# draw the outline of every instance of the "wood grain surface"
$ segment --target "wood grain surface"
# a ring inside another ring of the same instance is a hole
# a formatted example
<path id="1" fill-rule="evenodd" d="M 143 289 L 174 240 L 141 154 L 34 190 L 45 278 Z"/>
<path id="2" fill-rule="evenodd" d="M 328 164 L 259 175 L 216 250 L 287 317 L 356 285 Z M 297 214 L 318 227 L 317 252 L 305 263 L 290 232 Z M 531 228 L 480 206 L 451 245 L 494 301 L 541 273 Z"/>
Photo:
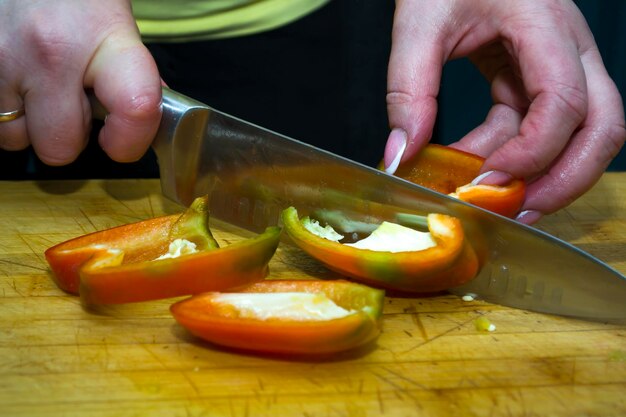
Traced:
<path id="1" fill-rule="evenodd" d="M 53 283 L 42 252 L 49 246 L 81 234 L 181 210 L 161 197 L 156 180 L 94 180 L 46 182 L 0 182 L 0 416 L 497 416 L 626 416 L 626 327 L 538 314 L 446 295 L 417 298 L 386 297 L 381 336 L 375 344 L 364 349 L 324 360 L 289 360 L 230 351 L 198 341 L 175 323 L 168 310 L 173 299 L 92 310 L 82 307 L 78 298 L 61 292 Z M 626 173 L 606 174 L 593 190 L 566 209 L 541 221 L 539 227 L 588 251 L 626 273 Z M 282 243 L 271 264 L 271 278 L 329 278 L 335 276 L 295 248 Z M 245 238 L 248 234 L 216 221 L 211 225 L 220 243 L 226 244 Z M 498 327 L 493 333 L 477 331 L 473 320 L 484 315 Z"/>

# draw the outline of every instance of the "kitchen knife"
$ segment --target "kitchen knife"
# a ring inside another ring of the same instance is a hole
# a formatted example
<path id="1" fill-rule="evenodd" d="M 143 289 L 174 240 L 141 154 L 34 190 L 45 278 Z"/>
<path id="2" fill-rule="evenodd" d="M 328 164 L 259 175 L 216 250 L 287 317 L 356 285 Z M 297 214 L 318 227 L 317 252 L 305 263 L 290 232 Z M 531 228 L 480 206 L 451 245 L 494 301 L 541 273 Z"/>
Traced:
<path id="1" fill-rule="evenodd" d="M 474 280 L 450 291 L 460 295 L 472 293 L 489 302 L 535 311 L 589 319 L 619 321 L 626 319 L 626 278 L 621 273 L 588 254 L 565 242 L 540 231 L 382 172 L 230 116 L 168 89 L 164 89 L 162 122 L 153 145 L 158 158 L 163 194 L 186 206 L 197 196 L 209 194 L 212 216 L 256 232 L 278 223 L 280 211 L 293 204 L 302 216 L 320 210 L 329 210 L 364 224 L 387 221 L 435 212 L 448 214 L 462 219 L 466 234 L 482 258 L 482 268 Z"/>

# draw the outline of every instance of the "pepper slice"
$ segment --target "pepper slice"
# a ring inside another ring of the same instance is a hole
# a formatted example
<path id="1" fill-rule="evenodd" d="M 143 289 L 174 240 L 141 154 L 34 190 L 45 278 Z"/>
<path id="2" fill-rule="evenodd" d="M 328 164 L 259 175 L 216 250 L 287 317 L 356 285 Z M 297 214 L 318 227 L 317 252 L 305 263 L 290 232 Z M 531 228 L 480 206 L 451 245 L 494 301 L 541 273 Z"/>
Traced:
<path id="1" fill-rule="evenodd" d="M 436 245 L 422 250 L 399 252 L 391 252 L 356 248 L 321 237 L 307 230 L 303 223 L 307 221 L 306 217 L 300 220 L 297 211 L 293 206 L 281 212 L 285 230 L 295 244 L 310 255 L 326 265 L 330 269 L 360 282 L 384 288 L 412 292 L 434 292 L 448 289 L 466 282 L 475 276 L 479 268 L 479 263 L 476 253 L 465 237 L 461 222 L 453 217 L 441 214 L 429 214 L 427 218 L 429 231 Z"/>
<path id="2" fill-rule="evenodd" d="M 249 286 L 234 293 L 203 293 L 171 305 L 171 311 L 176 320 L 193 334 L 212 343 L 233 348 L 269 353 L 292 355 L 313 355 L 334 353 L 355 348 L 373 341 L 378 335 L 384 295 L 383 291 L 342 280 L 332 281 L 304 280 L 267 280 Z M 309 306 L 315 317 L 301 313 L 306 306 L 301 300 L 315 294 Z M 326 306 L 320 307 L 321 303 L 334 305 L 332 312 L 322 311 Z M 290 305 L 284 303 L 291 298 L 295 301 Z M 344 311 L 338 314 L 336 310 Z"/>
<path id="3" fill-rule="evenodd" d="M 485 159 L 479 156 L 449 147 L 435 144 L 429 144 L 420 151 L 413 159 L 402 164 L 394 175 L 442 193 L 449 194 L 459 199 L 507 217 L 513 217 L 519 212 L 525 197 L 525 182 L 520 179 L 515 179 L 505 186 L 483 185 L 474 185 L 470 182 L 477 177 Z"/>
<path id="4" fill-rule="evenodd" d="M 244 285 L 263 279 L 268 273 L 268 264 L 279 243 L 280 229 L 272 226 L 259 236 L 220 249 L 211 233 L 208 224 L 208 198 L 197 198 L 184 213 L 160 217 L 96 232 L 63 242 L 49 249 L 44 253 L 53 273 L 53 278 L 59 287 L 68 292 L 80 295 L 87 303 L 110 304 L 143 301 L 224 289 Z M 159 256 L 167 254 L 171 243 L 180 238 L 195 245 L 197 252 L 156 260 Z"/>

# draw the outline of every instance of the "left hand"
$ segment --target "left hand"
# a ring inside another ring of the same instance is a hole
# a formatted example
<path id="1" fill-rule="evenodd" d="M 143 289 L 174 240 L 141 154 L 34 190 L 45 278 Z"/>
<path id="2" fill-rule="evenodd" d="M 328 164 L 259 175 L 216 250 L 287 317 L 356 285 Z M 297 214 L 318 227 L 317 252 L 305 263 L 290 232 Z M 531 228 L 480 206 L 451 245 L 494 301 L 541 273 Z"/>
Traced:
<path id="1" fill-rule="evenodd" d="M 533 224 L 543 215 L 563 208 L 591 188 L 623 145 L 626 136 L 623 105 L 619 92 L 607 73 L 592 35 L 582 15 L 572 1 L 537 0 L 530 2 L 510 0 L 397 0 L 393 32 L 393 42 L 389 66 L 387 103 L 391 132 L 385 152 L 385 165 L 392 174 L 396 166 L 414 156 L 431 137 L 437 110 L 437 98 L 443 65 L 449 60 L 467 56 L 490 81 L 494 104 L 484 122 L 452 146 L 487 158 L 481 172 L 495 171 L 482 183 L 504 183 L 512 177 L 527 179 L 527 196 L 518 220 Z"/>

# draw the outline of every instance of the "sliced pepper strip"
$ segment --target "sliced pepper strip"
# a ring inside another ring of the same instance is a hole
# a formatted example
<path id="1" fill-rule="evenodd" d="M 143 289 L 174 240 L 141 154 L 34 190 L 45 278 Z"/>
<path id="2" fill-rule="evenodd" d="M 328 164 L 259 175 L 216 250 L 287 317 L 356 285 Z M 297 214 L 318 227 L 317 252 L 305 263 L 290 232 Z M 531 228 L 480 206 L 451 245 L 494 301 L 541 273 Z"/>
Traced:
<path id="1" fill-rule="evenodd" d="M 458 187 L 454 193 L 450 193 L 450 195 L 468 203 L 475 205 L 506 217 L 513 217 L 517 215 L 520 210 L 525 197 L 525 183 L 521 180 L 513 180 L 508 186 L 503 186 L 481 185 L 483 184 L 473 185 L 470 184 Z"/>
<path id="2" fill-rule="evenodd" d="M 45 254 L 53 273 L 54 280 L 61 289 L 81 296 L 88 303 L 104 304 L 133 302 L 193 294 L 206 291 L 220 290 L 243 285 L 263 279 L 268 273 L 267 265 L 274 253 L 279 242 L 280 228 L 270 227 L 261 235 L 220 249 L 209 231 L 207 197 L 196 200 L 185 213 L 160 217 L 96 232 L 61 243 L 48 249 Z M 196 244 L 198 252 L 174 258 L 154 260 L 168 251 L 169 244 L 180 237 Z"/>
<path id="3" fill-rule="evenodd" d="M 525 197 L 525 182 L 520 179 L 515 179 L 505 186 L 483 185 L 474 185 L 470 183 L 477 177 L 485 159 L 479 156 L 449 147 L 435 144 L 430 144 L 425 147 L 413 159 L 402 164 L 395 173 L 396 176 L 445 194 L 449 194 L 461 200 L 508 217 L 513 217 L 519 212 Z"/>
<path id="4" fill-rule="evenodd" d="M 177 321 L 194 335 L 218 345 L 260 352 L 294 355 L 328 354 L 356 348 L 374 340 L 379 335 L 379 320 L 382 314 L 384 291 L 341 280 L 335 281 L 301 280 L 266 280 L 238 290 L 237 293 L 308 293 L 323 294 L 339 306 L 352 312 L 344 317 L 322 320 L 298 320 L 287 318 L 271 318 L 267 319 L 244 316 L 233 306 L 225 306 L 219 300 L 221 293 L 203 293 L 171 305 L 171 311 Z"/>
<path id="5" fill-rule="evenodd" d="M 475 276 L 479 268 L 479 262 L 475 252 L 466 239 L 460 221 L 453 217 L 441 214 L 429 214 L 428 219 L 428 228 L 437 245 L 423 250 L 395 253 L 355 248 L 317 236 L 305 228 L 294 206 L 283 211 L 282 218 L 285 230 L 296 245 L 331 269 L 343 275 L 364 283 L 380 287 L 411 292 L 433 292 L 448 289 L 468 281 Z"/>

